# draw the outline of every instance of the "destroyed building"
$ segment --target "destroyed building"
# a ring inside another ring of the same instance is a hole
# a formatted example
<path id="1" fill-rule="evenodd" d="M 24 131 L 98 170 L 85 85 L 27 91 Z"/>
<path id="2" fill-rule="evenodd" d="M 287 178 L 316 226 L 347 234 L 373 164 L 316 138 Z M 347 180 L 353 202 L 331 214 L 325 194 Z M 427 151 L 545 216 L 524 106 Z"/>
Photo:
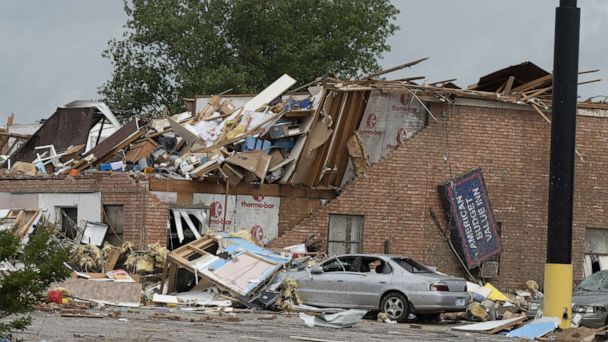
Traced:
<path id="1" fill-rule="evenodd" d="M 175 250 L 208 230 L 219 231 L 247 230 L 270 249 L 305 243 L 309 249 L 328 253 L 367 252 L 409 255 L 452 275 L 465 275 L 465 269 L 503 288 L 517 288 L 531 278 L 541 283 L 545 257 L 549 162 L 551 74 L 528 62 L 500 70 L 481 78 L 477 85 L 462 90 L 449 81 L 420 85 L 413 79 L 386 81 L 369 78 L 357 81 L 324 79 L 302 93 L 284 94 L 295 82 L 284 76 L 260 94 L 248 96 L 203 96 L 185 99 L 189 112 L 147 122 L 137 119 L 122 125 L 97 104 L 84 104 L 61 108 L 11 154 L 4 166 L 9 168 L 0 178 L 0 209 L 35 208 L 45 212 L 51 221 L 58 221 L 66 231 L 87 222 L 105 222 L 109 227 L 105 240 L 130 241 L 139 246 L 156 242 Z M 608 179 L 607 174 L 608 104 L 587 101 L 578 103 L 577 152 L 573 246 L 575 280 L 600 268 L 608 268 Z M 477 171 L 486 191 L 484 206 L 492 215 L 490 235 L 472 235 L 472 242 L 490 237 L 500 241 L 473 267 L 464 257 L 454 217 L 446 216 L 438 187 Z M 60 131 L 61 125 L 76 125 L 82 129 Z M 234 130 L 212 130 L 232 123 Z M 105 125 L 114 129 L 101 137 Z M 283 93 L 282 102 L 274 100 Z"/>

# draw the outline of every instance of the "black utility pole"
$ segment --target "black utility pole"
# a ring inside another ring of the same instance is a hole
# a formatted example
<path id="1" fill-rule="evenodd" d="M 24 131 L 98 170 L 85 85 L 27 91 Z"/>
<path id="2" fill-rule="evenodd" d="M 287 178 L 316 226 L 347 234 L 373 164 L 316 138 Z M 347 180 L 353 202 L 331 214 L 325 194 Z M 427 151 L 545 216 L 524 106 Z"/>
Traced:
<path id="1" fill-rule="evenodd" d="M 571 257 L 575 151 L 576 117 L 579 49 L 580 12 L 576 0 L 560 0 L 560 5 L 556 11 L 554 57 L 551 137 L 549 195 L 547 249 L 547 256 L 544 287 L 545 291 L 544 315 L 548 317 L 558 317 L 562 319 L 561 328 L 570 328 L 573 274 Z"/>

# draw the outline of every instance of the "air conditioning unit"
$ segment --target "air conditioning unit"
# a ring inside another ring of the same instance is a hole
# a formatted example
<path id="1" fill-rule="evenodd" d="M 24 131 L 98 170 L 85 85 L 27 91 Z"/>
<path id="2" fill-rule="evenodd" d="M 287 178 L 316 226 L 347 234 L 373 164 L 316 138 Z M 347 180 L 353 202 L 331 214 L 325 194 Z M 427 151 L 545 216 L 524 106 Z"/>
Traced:
<path id="1" fill-rule="evenodd" d="M 498 275 L 499 263 L 496 261 L 486 261 L 481 264 L 480 271 L 480 277 L 490 279 L 495 277 Z"/>

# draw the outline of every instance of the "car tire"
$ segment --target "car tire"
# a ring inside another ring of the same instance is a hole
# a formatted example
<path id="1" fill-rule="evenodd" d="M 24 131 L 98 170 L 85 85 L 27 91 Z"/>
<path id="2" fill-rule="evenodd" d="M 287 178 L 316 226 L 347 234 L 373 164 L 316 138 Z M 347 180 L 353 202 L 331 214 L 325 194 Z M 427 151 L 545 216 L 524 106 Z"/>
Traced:
<path id="1" fill-rule="evenodd" d="M 410 311 L 409 305 L 407 299 L 403 294 L 396 292 L 392 292 L 387 294 L 382 298 L 380 306 L 380 310 L 386 314 L 390 320 L 394 320 L 400 323 L 405 323 L 409 315 Z"/>

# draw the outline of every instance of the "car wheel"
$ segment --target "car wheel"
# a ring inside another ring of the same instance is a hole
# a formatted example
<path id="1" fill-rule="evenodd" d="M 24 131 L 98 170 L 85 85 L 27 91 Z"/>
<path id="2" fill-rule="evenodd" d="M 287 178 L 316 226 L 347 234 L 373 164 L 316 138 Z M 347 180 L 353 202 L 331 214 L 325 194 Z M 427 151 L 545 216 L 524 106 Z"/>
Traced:
<path id="1" fill-rule="evenodd" d="M 409 315 L 409 306 L 406 297 L 400 293 L 394 292 L 388 294 L 384 296 L 381 302 L 381 311 L 387 314 L 388 318 L 392 320 L 395 320 L 400 323 L 404 323 L 407 319 Z"/>

